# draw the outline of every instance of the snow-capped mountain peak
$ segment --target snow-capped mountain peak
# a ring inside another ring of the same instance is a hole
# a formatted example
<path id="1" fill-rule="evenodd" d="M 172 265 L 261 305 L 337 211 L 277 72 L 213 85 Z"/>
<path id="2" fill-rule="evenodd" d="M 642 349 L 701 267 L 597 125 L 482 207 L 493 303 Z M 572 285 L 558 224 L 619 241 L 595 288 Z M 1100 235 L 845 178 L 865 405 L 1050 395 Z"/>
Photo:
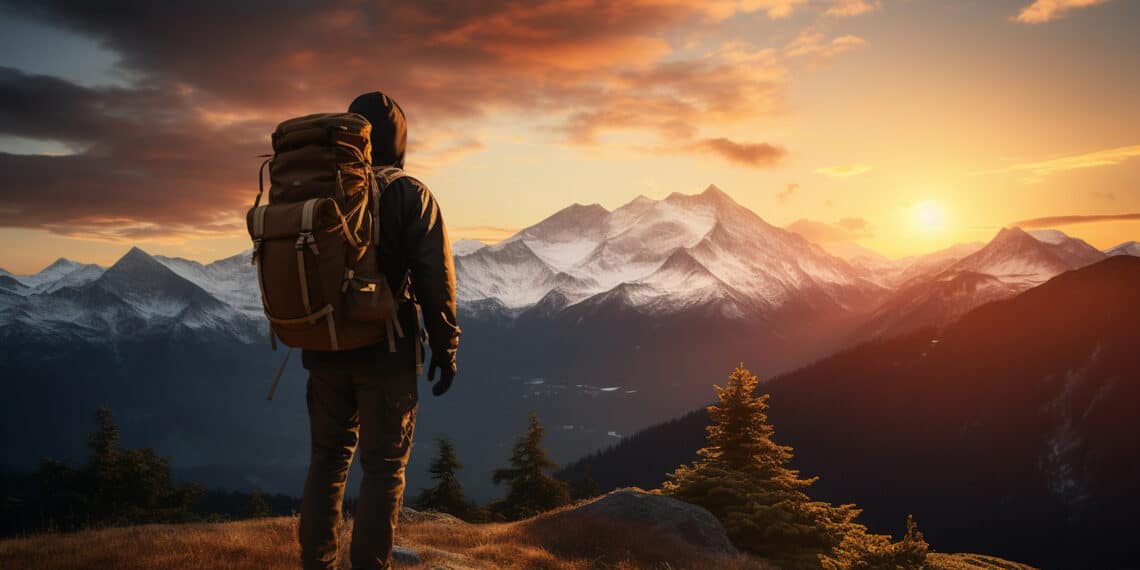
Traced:
<path id="1" fill-rule="evenodd" d="M 77 287 L 93 281 L 103 274 L 104 269 L 98 265 L 81 263 L 61 257 L 37 273 L 29 275 L 14 275 L 3 271 L 4 276 L 20 285 L 5 288 L 10 291 L 22 295 L 29 295 L 53 292 L 66 287 Z"/>
<path id="2" fill-rule="evenodd" d="M 1105 251 L 1106 255 L 1112 256 L 1123 255 L 1127 255 L 1140 256 L 1140 242 L 1134 241 L 1127 241 L 1111 248 Z"/>
<path id="3" fill-rule="evenodd" d="M 457 259 L 461 301 L 469 304 L 494 299 L 511 309 L 522 309 L 537 303 L 555 289 L 571 304 L 621 288 L 621 296 L 605 295 L 606 299 L 620 298 L 642 307 L 676 311 L 738 296 L 737 303 L 757 307 L 774 307 L 803 290 L 834 297 L 836 303 L 847 294 L 843 289 L 868 287 L 849 264 L 820 250 L 801 237 L 768 224 L 713 184 L 700 193 L 691 195 L 673 193 L 660 201 L 640 196 L 611 212 L 598 205 L 575 205 L 562 210 L 504 241 Z"/>
<path id="4" fill-rule="evenodd" d="M 1008 283 L 1039 284 L 1061 273 L 1093 263 L 1105 257 L 1103 253 L 1081 240 L 1070 237 L 1058 231 L 1051 231 L 1034 236 L 1017 227 L 1001 229 L 993 240 L 980 250 L 960 260 L 947 271 L 953 272 L 970 271 L 994 276 Z"/>

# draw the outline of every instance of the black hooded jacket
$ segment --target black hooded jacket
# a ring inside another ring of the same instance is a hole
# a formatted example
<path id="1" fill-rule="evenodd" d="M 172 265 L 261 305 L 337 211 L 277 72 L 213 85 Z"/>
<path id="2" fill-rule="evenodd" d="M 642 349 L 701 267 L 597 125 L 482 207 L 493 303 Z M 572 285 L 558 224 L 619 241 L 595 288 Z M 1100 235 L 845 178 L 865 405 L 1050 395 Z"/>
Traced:
<path id="1" fill-rule="evenodd" d="M 334 352 L 303 350 L 303 365 L 309 369 L 344 369 L 361 370 L 415 367 L 418 375 L 422 355 L 419 342 L 420 320 L 413 298 L 419 305 L 434 359 L 445 365 L 455 361 L 460 332 L 456 319 L 456 279 L 450 244 L 438 203 L 424 184 L 408 175 L 395 181 L 383 193 L 380 200 L 381 233 L 378 248 L 380 265 L 400 303 L 398 314 L 405 337 L 397 340 L 397 353 L 391 353 L 386 342 L 358 349 Z M 354 100 L 348 110 L 363 116 L 372 124 L 372 159 L 374 167 L 393 166 L 403 168 L 407 134 L 404 113 L 394 100 L 379 92 L 364 94 Z"/>

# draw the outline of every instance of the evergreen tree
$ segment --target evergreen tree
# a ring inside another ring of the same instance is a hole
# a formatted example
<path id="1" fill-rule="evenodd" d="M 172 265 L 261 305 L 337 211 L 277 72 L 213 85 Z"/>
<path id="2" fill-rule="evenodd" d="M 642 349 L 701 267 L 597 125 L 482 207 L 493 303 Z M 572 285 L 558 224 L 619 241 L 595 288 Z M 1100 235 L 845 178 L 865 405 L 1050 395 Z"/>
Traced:
<path id="1" fill-rule="evenodd" d="M 38 482 L 38 501 L 41 505 L 41 526 L 69 529 L 94 523 L 111 524 L 180 520 L 191 517 L 186 509 L 203 495 L 201 486 L 194 484 L 175 488 L 168 461 L 149 449 L 122 449 L 119 444 L 120 432 L 109 409 L 98 408 L 96 416 L 97 428 L 88 438 L 91 455 L 83 469 L 75 470 L 59 462 L 45 461 L 35 477 Z"/>
<path id="2" fill-rule="evenodd" d="M 600 495 L 601 491 L 599 485 L 593 477 L 591 464 L 586 463 L 583 467 L 581 476 L 575 480 L 571 492 L 573 499 L 578 500 L 591 498 Z"/>
<path id="3" fill-rule="evenodd" d="M 88 463 L 89 469 L 95 477 L 104 481 L 110 481 L 113 477 L 118 462 L 120 431 L 114 421 L 111 410 L 105 406 L 100 406 L 96 412 L 97 429 L 88 436 L 88 445 L 92 453 Z"/>
<path id="4" fill-rule="evenodd" d="M 811 499 L 805 492 L 817 478 L 801 479 L 799 472 L 787 466 L 793 456 L 792 448 L 775 443 L 772 439 L 774 431 L 767 418 L 767 395 L 754 395 L 759 380 L 741 365 L 732 372 L 725 387 L 714 386 L 719 402 L 707 408 L 713 422 L 706 428 L 706 446 L 698 451 L 698 459 L 690 466 L 682 466 L 670 475 L 660 492 L 707 508 L 723 523 L 731 539 L 741 548 L 781 562 L 786 566 L 819 565 L 819 555 L 830 554 L 848 534 L 861 528 L 854 520 L 860 511 L 852 505 L 835 506 Z"/>
<path id="5" fill-rule="evenodd" d="M 498 469 L 492 474 L 494 484 L 506 483 L 509 488 L 507 496 L 492 507 L 498 516 L 511 520 L 525 518 L 570 503 L 569 486 L 564 482 L 554 478 L 547 473 L 558 466 L 549 459 L 541 444 L 544 433 L 537 414 L 531 412 L 528 432 L 515 444 L 510 462 L 510 467 Z"/>
<path id="6" fill-rule="evenodd" d="M 260 518 L 270 516 L 270 507 L 266 496 L 258 489 L 254 489 L 249 496 L 247 507 L 247 514 L 249 518 Z"/>
<path id="7" fill-rule="evenodd" d="M 846 535 L 841 544 L 829 555 L 820 555 L 820 563 L 826 570 L 883 569 L 920 569 L 925 567 L 928 546 L 912 517 L 907 516 L 907 530 L 902 540 L 892 543 L 890 536 L 870 534 L 860 525 Z"/>
<path id="8" fill-rule="evenodd" d="M 466 499 L 461 485 L 456 476 L 456 472 L 463 467 L 458 460 L 456 451 L 451 441 L 446 438 L 439 438 L 438 443 L 438 454 L 431 464 L 429 471 L 436 482 L 436 486 L 422 490 L 414 503 L 416 509 L 431 510 L 446 513 L 462 518 L 466 518 L 471 514 L 472 506 Z"/>

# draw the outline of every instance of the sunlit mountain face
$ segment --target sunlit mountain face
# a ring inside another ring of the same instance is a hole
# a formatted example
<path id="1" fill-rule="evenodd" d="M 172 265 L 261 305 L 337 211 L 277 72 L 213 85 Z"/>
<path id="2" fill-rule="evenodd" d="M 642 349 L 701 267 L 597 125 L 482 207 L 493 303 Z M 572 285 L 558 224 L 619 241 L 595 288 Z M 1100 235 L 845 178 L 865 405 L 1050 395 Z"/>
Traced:
<path id="1" fill-rule="evenodd" d="M 973 307 L 1019 294 L 1055 276 L 1108 257 L 1080 240 L 1060 233 L 1003 229 L 988 244 L 964 244 L 923 256 L 891 260 L 862 251 L 827 250 L 790 231 L 772 225 L 713 185 L 699 195 L 674 194 L 659 200 L 640 197 L 612 211 L 597 205 L 572 205 L 494 245 L 455 243 L 463 344 L 460 356 L 461 378 L 454 397 L 426 400 L 420 436 L 450 435 L 464 451 L 472 494 L 486 496 L 494 492 L 484 475 L 501 462 L 526 413 L 537 410 L 551 428 L 550 449 L 561 462 L 613 443 L 624 435 L 685 412 L 709 397 L 708 387 L 728 364 L 744 360 L 768 378 L 865 341 L 949 326 Z M 248 251 L 209 264 L 152 255 L 135 248 L 107 269 L 61 259 L 37 275 L 0 274 L 0 329 L 7 377 L 27 379 L 18 395 L 5 401 L 4 429 L 17 430 L 34 417 L 50 417 L 61 428 L 24 439 L 11 449 L 10 462 L 30 467 L 43 455 L 74 457 L 82 452 L 88 417 L 98 403 L 109 403 L 123 419 L 125 435 L 174 456 L 175 466 L 208 482 L 291 491 L 304 469 L 303 373 L 294 362 L 273 405 L 263 402 L 270 377 L 284 354 L 271 352 Z M 215 442 L 236 431 L 246 435 L 221 448 Z M 423 473 L 425 458 L 413 458 L 412 472 Z"/>

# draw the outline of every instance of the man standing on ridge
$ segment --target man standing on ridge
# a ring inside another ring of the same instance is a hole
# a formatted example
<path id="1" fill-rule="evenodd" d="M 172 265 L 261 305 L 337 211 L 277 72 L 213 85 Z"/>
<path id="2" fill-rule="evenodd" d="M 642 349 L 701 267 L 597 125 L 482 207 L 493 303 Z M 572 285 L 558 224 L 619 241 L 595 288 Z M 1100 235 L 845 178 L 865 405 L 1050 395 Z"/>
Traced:
<path id="1" fill-rule="evenodd" d="M 380 268 L 399 302 L 398 319 L 401 330 L 414 332 L 396 340 L 396 351 L 391 353 L 387 343 L 344 351 L 303 350 L 303 364 L 309 371 L 307 398 L 311 432 L 311 460 L 302 500 L 299 534 L 304 569 L 333 569 L 337 559 L 337 531 L 348 472 L 357 447 L 363 474 L 350 547 L 351 568 L 389 569 L 393 538 L 405 486 L 405 468 L 410 454 L 418 401 L 417 379 L 422 369 L 422 336 L 419 332 L 420 308 L 431 349 L 428 379 L 435 383 L 432 392 L 438 397 L 449 389 L 457 372 L 456 359 L 460 330 L 456 323 L 456 284 L 451 249 L 438 204 L 425 185 L 407 175 L 392 182 L 380 196 Z M 377 169 L 393 166 L 403 168 L 407 134 L 404 113 L 394 100 L 377 91 L 356 97 L 347 110 L 365 117 L 371 124 L 372 165 Z"/>

